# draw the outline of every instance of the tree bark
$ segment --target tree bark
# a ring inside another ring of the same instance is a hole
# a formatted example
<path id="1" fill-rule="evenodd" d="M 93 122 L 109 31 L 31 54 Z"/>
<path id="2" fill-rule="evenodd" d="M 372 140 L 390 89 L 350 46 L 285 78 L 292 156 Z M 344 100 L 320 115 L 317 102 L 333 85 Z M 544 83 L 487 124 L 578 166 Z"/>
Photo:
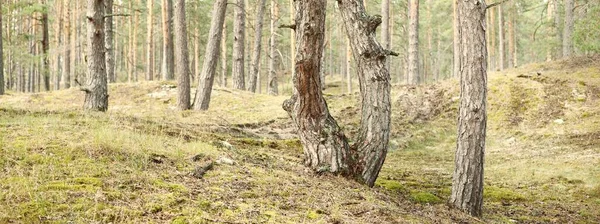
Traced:
<path id="1" fill-rule="evenodd" d="M 352 93 L 352 83 L 351 70 L 352 50 L 350 44 L 350 40 L 348 37 L 346 40 L 346 55 L 345 72 L 347 87 L 347 93 L 350 94 Z"/>
<path id="2" fill-rule="evenodd" d="M 172 24 L 173 16 L 173 0 L 163 0 L 162 10 L 163 36 L 163 54 L 161 70 L 163 80 L 173 80 L 175 76 L 174 75 L 174 49 Z"/>
<path id="3" fill-rule="evenodd" d="M 419 35 L 418 31 L 419 21 L 419 11 L 418 13 L 419 5 L 419 0 L 410 0 L 409 13 L 409 37 L 408 58 L 409 56 L 408 65 L 408 84 L 415 85 L 419 84 L 421 82 L 419 72 Z"/>
<path id="4" fill-rule="evenodd" d="M 147 0 L 148 15 L 147 18 L 147 35 L 146 68 L 146 80 L 153 80 L 154 76 L 154 55 L 153 26 L 153 18 L 154 0 Z"/>
<path id="5" fill-rule="evenodd" d="M 260 0 L 256 16 L 254 42 L 254 46 L 252 58 L 250 74 L 249 79 L 249 84 L 248 91 L 256 93 L 258 77 L 260 68 L 260 64 L 262 36 L 263 18 L 264 13 L 266 4 L 266 0 Z"/>
<path id="6" fill-rule="evenodd" d="M 296 74 L 295 66 L 296 60 L 296 36 L 295 38 L 296 32 L 292 29 L 290 29 L 290 70 L 291 80 L 293 80 Z M 294 8 L 294 0 L 290 0 L 289 8 L 290 22 L 295 25 L 298 24 L 296 20 Z"/>
<path id="7" fill-rule="evenodd" d="M 127 72 L 127 78 L 128 82 L 132 82 L 133 80 L 134 64 L 133 65 L 134 45 L 134 40 L 133 36 L 137 34 L 134 33 L 134 18 L 135 10 L 133 7 L 133 0 L 129 0 L 129 10 L 131 14 L 128 19 L 129 24 L 128 35 L 128 54 L 127 63 L 128 67 Z"/>
<path id="8" fill-rule="evenodd" d="M 458 0 L 452 0 L 453 2 L 453 73 L 453 77 L 458 78 L 459 76 L 460 59 L 459 48 L 460 48 L 459 44 L 459 40 L 458 19 L 458 15 L 457 8 Z"/>
<path id="9" fill-rule="evenodd" d="M 53 74 L 51 78 L 53 81 L 53 90 L 59 90 L 61 89 L 60 85 L 61 81 L 61 68 L 60 63 L 61 65 L 62 53 L 57 51 L 56 56 L 56 60 L 52 62 L 52 67 L 54 67 L 49 74 Z M 59 34 L 63 34 L 64 22 L 63 14 L 64 8 L 64 1 L 55 1 L 56 7 L 55 11 L 58 21 L 55 28 Z M 55 35 L 56 41 L 56 49 L 59 49 L 63 47 L 62 45 L 63 35 Z M 37 48 L 37 43 L 32 52 L 34 55 L 38 55 Z M 37 84 L 36 79 L 37 72 L 33 72 L 36 74 L 32 77 L 34 81 L 33 85 Z M 46 4 L 48 8 L 50 7 L 46 0 L 41 2 Z"/>
<path id="10" fill-rule="evenodd" d="M 218 0 L 214 2 L 211 25 L 208 42 L 206 48 L 202 71 L 198 80 L 198 86 L 196 92 L 194 106 L 194 110 L 208 110 L 212 91 L 213 83 L 219 58 L 220 48 L 220 44 L 223 32 L 223 26 L 225 18 L 227 0 Z"/>
<path id="11" fill-rule="evenodd" d="M 269 58 L 268 63 L 269 71 L 267 89 L 267 93 L 270 95 L 278 95 L 278 85 L 276 69 L 277 69 L 277 58 L 276 54 L 277 49 L 276 30 L 278 26 L 279 12 L 278 4 L 276 0 L 271 0 L 270 23 L 269 54 Z"/>
<path id="12" fill-rule="evenodd" d="M 485 21 L 486 5 L 484 0 L 465 0 L 458 2 L 458 21 L 460 37 L 459 41 L 460 45 L 459 52 L 461 56 L 460 70 L 460 82 L 461 90 L 459 112 L 457 147 L 455 157 L 455 168 L 453 176 L 452 192 L 450 202 L 452 206 L 479 218 L 482 214 L 483 192 L 483 174 L 486 130 L 487 64 L 486 60 Z"/>
<path id="13" fill-rule="evenodd" d="M 515 11 L 515 6 L 513 1 L 512 3 L 509 7 L 508 14 L 508 19 L 507 23 L 508 27 L 507 26 L 508 32 L 508 67 L 511 68 L 517 67 L 515 62 L 516 60 L 515 47 L 515 25 L 514 25 L 516 14 L 515 16 L 516 9 Z"/>
<path id="14" fill-rule="evenodd" d="M 178 108 L 181 110 L 186 110 L 190 108 L 190 94 L 189 59 L 187 39 L 186 14 L 185 11 L 185 0 L 176 0 L 174 7 L 175 11 L 174 20 L 174 26 L 175 30 L 174 35 L 176 43 L 174 51 L 177 62 L 175 65 L 175 71 L 178 75 Z"/>
<path id="15" fill-rule="evenodd" d="M 492 7 L 489 11 L 490 17 L 490 21 L 489 25 L 490 33 L 489 31 L 488 36 L 490 39 L 490 44 L 489 48 L 490 52 L 489 68 L 491 71 L 496 70 L 497 61 L 496 48 L 496 15 L 495 11 Z"/>
<path id="16" fill-rule="evenodd" d="M 107 82 L 105 66 L 106 66 L 105 57 L 105 35 L 104 31 L 105 25 L 104 16 L 105 9 L 104 0 L 88 0 L 87 15 L 86 15 L 88 39 L 87 48 L 87 63 L 88 77 L 86 86 L 81 87 L 85 94 L 84 109 L 91 111 L 106 111 L 108 108 L 108 103 Z"/>
<path id="17" fill-rule="evenodd" d="M 564 24 L 563 45 L 563 54 L 562 56 L 566 58 L 571 56 L 573 52 L 573 45 L 572 36 L 574 28 L 574 0 L 565 0 L 565 19 Z"/>
<path id="18" fill-rule="evenodd" d="M 133 54 L 132 58 L 133 76 L 132 78 L 134 82 L 137 82 L 139 77 L 138 72 L 138 34 L 139 18 L 139 14 L 136 9 L 134 9 L 133 16 L 134 20 L 133 29 L 133 41 L 132 50 Z M 136 6 L 137 8 L 141 0 L 136 0 Z"/>
<path id="19" fill-rule="evenodd" d="M 241 90 L 245 90 L 245 70 L 244 72 L 245 53 L 245 4 L 244 0 L 237 0 L 234 9 L 234 36 L 233 49 L 232 60 L 233 58 L 232 71 L 233 87 Z"/>

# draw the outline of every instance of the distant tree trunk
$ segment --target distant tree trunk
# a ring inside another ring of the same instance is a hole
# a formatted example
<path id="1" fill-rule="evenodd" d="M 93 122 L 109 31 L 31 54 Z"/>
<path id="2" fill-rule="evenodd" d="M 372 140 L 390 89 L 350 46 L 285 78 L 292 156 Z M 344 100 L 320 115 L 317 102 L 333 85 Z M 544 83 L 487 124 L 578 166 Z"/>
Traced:
<path id="1" fill-rule="evenodd" d="M 194 106 L 194 110 L 208 110 L 212 91 L 213 83 L 219 58 L 220 48 L 220 44 L 223 32 L 223 26 L 225 18 L 227 0 L 218 0 L 214 2 L 211 25 L 208 42 L 206 46 L 205 56 L 201 73 L 198 80 L 198 86 L 196 92 Z"/>
<path id="2" fill-rule="evenodd" d="M 490 43 L 491 45 L 489 47 L 491 58 L 490 57 L 489 69 L 493 71 L 496 70 L 497 61 L 496 50 L 496 15 L 495 11 L 493 8 L 489 9 L 490 19 L 489 27 L 490 31 L 488 34 L 489 39 L 490 37 Z"/>
<path id="3" fill-rule="evenodd" d="M 133 0 L 129 0 L 129 9 L 131 13 L 128 20 L 129 24 L 129 29 L 128 40 L 129 48 L 127 61 L 128 69 L 127 73 L 128 75 L 128 82 L 132 82 L 133 80 L 134 66 L 133 61 L 134 53 L 134 35 L 136 35 L 134 32 L 134 14 L 136 13 L 134 8 L 133 7 Z"/>
<path id="4" fill-rule="evenodd" d="M 133 34 L 133 41 L 132 50 L 133 54 L 132 58 L 133 76 L 133 81 L 136 82 L 139 80 L 138 77 L 138 39 L 137 41 L 138 36 L 139 16 L 139 12 L 138 14 L 137 9 L 133 9 L 135 10 L 133 14 L 134 19 Z M 141 0 L 136 0 L 136 8 L 139 4 Z"/>
<path id="5" fill-rule="evenodd" d="M 390 0 L 382 0 L 381 3 L 381 13 L 382 17 L 381 32 L 381 43 L 383 48 L 388 50 L 391 48 L 390 37 L 391 37 L 390 32 Z M 390 68 L 390 61 L 389 59 L 386 63 L 386 67 L 389 72 Z"/>
<path id="6" fill-rule="evenodd" d="M 573 45 L 572 36 L 574 28 L 574 0 L 565 0 L 565 20 L 564 24 L 563 45 L 563 57 L 569 57 L 572 55 L 573 51 Z"/>
<path id="7" fill-rule="evenodd" d="M 103 0 L 106 8 L 106 14 L 111 16 L 106 17 L 105 23 L 106 47 L 106 65 L 107 81 L 111 83 L 115 83 L 115 62 L 114 39 L 114 28 L 113 15 L 112 17 L 113 11 L 113 0 Z M 148 1 L 151 2 L 153 1 Z"/>
<path id="8" fill-rule="evenodd" d="M 432 0 L 428 0 L 426 1 L 427 7 L 427 19 L 429 23 L 427 27 L 427 50 L 424 54 L 425 59 L 424 57 L 423 63 L 425 68 L 423 72 L 422 71 L 423 75 L 422 82 L 426 83 L 431 78 L 433 71 L 433 66 L 435 66 L 435 64 L 433 56 L 433 27 L 434 23 L 433 18 L 433 4 Z"/>
<path id="9" fill-rule="evenodd" d="M 516 66 L 515 39 L 515 26 L 514 24 L 516 16 L 516 12 L 514 2 L 512 2 L 509 8 L 508 17 L 508 67 L 511 68 L 517 67 Z"/>
<path id="10" fill-rule="evenodd" d="M 352 85 L 351 68 L 352 50 L 350 44 L 350 39 L 348 38 L 346 38 L 346 59 L 345 70 L 347 86 L 347 93 L 350 94 L 352 93 Z"/>
<path id="11" fill-rule="evenodd" d="M 549 32 L 551 36 L 550 38 L 553 38 L 557 33 L 557 28 L 555 23 L 554 22 L 555 4 L 555 0 L 549 0 L 547 4 L 547 22 L 549 25 Z M 555 50 L 553 46 L 548 46 L 546 52 L 546 61 L 552 61 L 553 59 L 553 55 Z"/>
<path id="12" fill-rule="evenodd" d="M 173 80 L 175 76 L 174 75 L 174 52 L 173 33 L 172 29 L 173 9 L 173 0 L 162 0 L 162 15 L 163 49 L 163 54 L 161 70 L 163 80 Z"/>
<path id="13" fill-rule="evenodd" d="M 293 81 L 296 72 L 295 68 L 296 58 L 296 40 L 295 35 L 297 34 L 293 31 L 295 30 L 290 30 L 290 71 L 291 79 L 289 80 Z M 290 22 L 292 24 L 298 24 L 295 17 L 294 0 L 290 0 L 289 8 Z"/>
<path id="14" fill-rule="evenodd" d="M 88 37 L 87 50 L 87 66 L 88 74 L 87 85 L 80 88 L 85 92 L 84 110 L 93 111 L 106 111 L 108 108 L 108 103 L 107 82 L 105 66 L 106 66 L 105 57 L 105 32 L 104 34 L 105 23 L 104 19 L 105 13 L 105 9 L 104 0 L 88 0 L 87 14 L 86 16 Z"/>
<path id="15" fill-rule="evenodd" d="M 251 67 L 249 78 L 249 84 L 248 91 L 256 93 L 258 77 L 260 68 L 260 64 L 262 36 L 263 18 L 264 13 L 266 4 L 266 0 L 260 0 L 256 16 L 254 42 L 254 46 L 252 58 Z"/>
<path id="16" fill-rule="evenodd" d="M 457 148 L 455 156 L 455 166 L 450 204 L 459 209 L 474 216 L 480 217 L 482 213 L 483 191 L 483 171 L 486 131 L 487 65 L 486 59 L 485 22 L 486 5 L 484 1 L 467 1 L 458 1 L 458 21 L 460 37 L 459 41 L 460 45 L 459 52 L 461 56 L 460 70 L 460 80 L 461 92 L 459 112 Z"/>
<path id="17" fill-rule="evenodd" d="M 221 52 L 221 81 L 222 87 L 227 87 L 227 72 L 228 74 L 227 65 L 227 27 L 225 22 L 224 21 L 222 31 Z"/>
<path id="18" fill-rule="evenodd" d="M 185 110 L 190 109 L 190 84 L 189 59 L 187 39 L 186 14 L 185 11 L 185 0 L 176 0 L 174 15 L 174 35 L 176 44 L 174 51 L 177 62 L 175 64 L 175 71 L 178 75 L 178 108 L 181 110 Z"/>
<path id="19" fill-rule="evenodd" d="M 409 56 L 408 65 L 409 72 L 408 77 L 408 83 L 412 85 L 416 85 L 421 82 L 419 74 L 419 49 L 418 45 L 419 35 L 418 31 L 419 21 L 419 0 L 410 0 L 409 13 L 409 39 L 408 58 Z"/>
<path id="20" fill-rule="evenodd" d="M 386 155 L 389 136 L 390 106 L 390 85 L 389 74 L 385 66 L 385 59 L 388 53 L 375 40 L 374 33 L 376 28 L 381 22 L 381 18 L 366 15 L 363 4 L 354 0 L 342 0 L 337 2 L 350 40 L 353 52 L 370 52 L 370 54 L 354 54 L 361 86 L 362 106 L 361 126 L 356 144 L 349 146 L 346 138 L 337 123 L 330 114 L 320 89 L 319 72 L 321 68 L 320 58 L 322 54 L 324 38 L 325 10 L 326 0 L 308 0 L 306 1 L 296 1 L 296 18 L 297 24 L 311 24 L 311 26 L 296 26 L 298 54 L 296 65 L 296 76 L 294 80 L 294 94 L 291 99 L 286 100 L 283 106 L 298 126 L 298 130 L 305 154 L 305 164 L 316 171 L 326 171 L 334 173 L 339 173 L 369 186 L 373 186 Z"/>
<path id="21" fill-rule="evenodd" d="M 4 64 L 2 58 L 3 60 L 4 54 L 3 47 L 2 32 L 3 28 L 2 23 L 2 11 L 0 10 L 0 95 L 4 95 L 5 91 L 4 74 Z M 0 1 L 0 9 L 2 8 L 2 1 Z"/>
<path id="22" fill-rule="evenodd" d="M 45 91 L 49 91 L 50 89 L 50 74 L 49 54 L 48 54 L 50 46 L 48 19 L 48 14 L 46 10 L 42 13 L 42 21 L 41 19 L 42 25 L 43 38 L 42 42 L 43 50 L 44 69 L 43 67 L 44 87 Z"/>
<path id="23" fill-rule="evenodd" d="M 52 61 L 52 66 L 56 69 L 51 69 L 49 74 L 52 73 L 53 83 L 53 90 L 60 90 L 61 76 L 61 67 L 60 65 L 62 57 L 62 53 L 57 51 L 56 56 L 56 61 Z M 64 26 L 63 12 L 65 7 L 64 6 L 64 0 L 55 2 L 56 7 L 55 11 L 57 19 L 56 27 L 57 33 L 62 34 Z M 59 49 L 63 47 L 62 44 L 63 35 L 56 35 L 56 48 Z M 32 52 L 34 55 L 38 55 L 37 48 L 37 43 Z M 34 81 L 33 85 L 37 84 L 35 75 L 32 77 Z M 50 7 L 46 0 L 43 1 L 43 3 L 48 5 L 47 7 Z M 37 76 L 37 72 L 35 72 Z"/>
<path id="24" fill-rule="evenodd" d="M 244 0 L 237 0 L 234 9 L 234 30 L 233 49 L 232 60 L 233 58 L 232 71 L 233 87 L 237 89 L 245 90 L 245 74 L 244 70 L 245 46 L 245 4 Z"/>
<path id="25" fill-rule="evenodd" d="M 68 1 L 65 1 L 67 5 L 66 9 L 65 24 L 65 49 L 63 66 L 62 81 L 62 86 L 67 89 L 71 87 L 71 60 L 72 44 L 71 37 L 72 39 L 71 28 L 71 23 L 72 25 L 71 16 L 70 1 L 66 0 Z"/>
<path id="26" fill-rule="evenodd" d="M 504 19 L 503 15 L 502 4 L 501 4 L 497 6 L 498 10 L 498 56 L 499 54 L 498 63 L 498 69 L 501 71 L 505 69 L 505 49 L 504 36 L 505 38 L 504 31 Z"/>
<path id="27" fill-rule="evenodd" d="M 452 0 L 453 2 L 453 77 L 458 78 L 459 76 L 460 58 L 459 47 L 459 41 L 458 18 L 458 13 L 457 8 L 458 0 Z"/>
<path id="28" fill-rule="evenodd" d="M 146 80 L 153 80 L 154 76 L 154 55 L 153 26 L 153 18 L 154 0 L 148 0 L 147 3 L 148 10 L 147 23 L 147 36 L 146 67 Z"/>
<path id="29" fill-rule="evenodd" d="M 269 71 L 268 79 L 267 92 L 270 95 L 278 95 L 278 83 L 276 69 L 277 69 L 276 64 L 277 45 L 276 34 L 276 30 L 278 26 L 279 12 L 278 4 L 276 0 L 271 0 L 270 27 L 270 36 L 269 55 L 269 59 L 268 63 Z"/>

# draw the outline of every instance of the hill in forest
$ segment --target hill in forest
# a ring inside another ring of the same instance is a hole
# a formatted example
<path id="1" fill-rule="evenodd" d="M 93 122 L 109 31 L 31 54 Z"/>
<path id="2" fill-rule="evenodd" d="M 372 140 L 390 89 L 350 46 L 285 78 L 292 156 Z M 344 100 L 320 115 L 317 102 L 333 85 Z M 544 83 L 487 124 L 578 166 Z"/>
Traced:
<path id="1" fill-rule="evenodd" d="M 108 113 L 85 113 L 80 110 L 84 95 L 76 89 L 34 94 L 10 93 L 0 97 L 0 168 L 0 223 L 64 222 L 89 223 L 127 222 L 136 223 L 153 222 L 191 223 L 214 222 L 243 223 L 254 222 L 293 223 L 439 223 L 477 222 L 508 223 L 541 223 L 594 222 L 600 219 L 600 60 L 597 55 L 550 63 L 526 65 L 516 69 L 490 73 L 488 103 L 488 133 L 485 169 L 484 220 L 473 219 L 447 207 L 453 168 L 459 88 L 456 80 L 418 86 L 394 86 L 392 93 L 393 107 L 390 151 L 375 187 L 371 189 L 335 176 L 313 174 L 302 165 L 302 148 L 296 137 L 293 125 L 281 106 L 285 96 L 275 97 L 216 87 L 209 112 L 175 111 L 175 86 L 168 82 L 144 82 L 133 84 L 111 84 Z M 356 134 L 360 115 L 358 94 L 341 94 L 343 83 L 334 76 L 329 82 L 325 95 L 332 112 L 350 138 Z"/>

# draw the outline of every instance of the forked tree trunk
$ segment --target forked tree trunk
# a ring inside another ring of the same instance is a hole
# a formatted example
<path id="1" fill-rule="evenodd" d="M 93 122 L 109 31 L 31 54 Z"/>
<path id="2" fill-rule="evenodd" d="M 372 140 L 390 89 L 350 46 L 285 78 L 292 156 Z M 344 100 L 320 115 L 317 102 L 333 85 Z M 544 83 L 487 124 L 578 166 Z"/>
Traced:
<path id="1" fill-rule="evenodd" d="M 175 9 L 174 22 L 174 35 L 176 43 L 174 51 L 177 62 L 175 65 L 175 71 L 178 75 L 178 108 L 181 110 L 186 110 L 190 108 L 190 84 L 189 59 L 187 39 L 186 14 L 185 11 L 185 0 L 176 0 L 174 11 Z"/>
<path id="2" fill-rule="evenodd" d="M 245 46 L 245 4 L 244 0 L 237 0 L 234 9 L 234 31 L 233 48 L 232 61 L 233 59 L 232 67 L 232 71 L 233 87 L 241 90 L 245 90 L 245 74 L 244 70 Z"/>
<path id="3" fill-rule="evenodd" d="M 360 130 L 356 144 L 350 147 L 346 138 L 337 123 L 329 113 L 327 106 L 320 89 L 319 72 L 321 68 L 320 58 L 323 50 L 325 15 L 326 0 L 308 0 L 306 1 L 296 1 L 296 31 L 297 49 L 295 70 L 297 75 L 294 79 L 294 93 L 291 99 L 286 100 L 283 106 L 298 126 L 298 132 L 304 149 L 305 159 L 305 164 L 316 171 L 328 171 L 334 173 L 339 173 L 369 186 L 373 186 L 386 156 L 389 137 L 390 117 L 390 77 L 385 65 L 386 58 L 390 52 L 385 50 L 376 42 L 374 34 L 376 27 L 382 22 L 380 17 L 370 16 L 366 14 L 362 3 L 355 0 L 339 0 L 338 4 L 351 44 L 357 66 L 357 71 L 361 87 L 362 105 L 362 113 Z"/>
<path id="4" fill-rule="evenodd" d="M 418 31 L 419 21 L 419 11 L 418 13 L 419 5 L 419 0 L 410 0 L 409 13 L 409 35 L 408 58 L 408 84 L 415 85 L 419 84 L 421 81 L 419 73 L 419 35 Z"/>
<path id="5" fill-rule="evenodd" d="M 275 29 L 278 27 L 279 11 L 278 4 L 276 0 L 271 0 L 270 26 L 270 31 L 269 58 L 268 63 L 269 69 L 267 89 L 267 93 L 270 95 L 278 95 L 278 88 L 276 68 L 276 52 L 277 48 L 276 33 Z"/>
<path id="6" fill-rule="evenodd" d="M 220 45 L 225 17 L 227 0 L 218 0 L 214 2 L 211 26 L 209 33 L 209 38 L 206 47 L 205 55 L 201 73 L 198 80 L 198 86 L 196 92 L 194 103 L 194 110 L 207 110 L 209 107 L 213 84 L 219 58 L 220 49 Z"/>
<path id="7" fill-rule="evenodd" d="M 450 201 L 450 205 L 474 216 L 481 216 L 483 199 L 483 172 L 487 117 L 486 113 L 487 81 L 487 72 L 485 30 L 486 1 L 478 0 L 460 0 L 458 4 L 458 19 L 460 38 L 459 52 L 461 56 L 460 70 L 460 83 L 461 89 L 459 113 L 457 148 L 455 156 L 455 168 L 453 176 L 452 192 Z"/>
<path id="8" fill-rule="evenodd" d="M 108 82 L 115 83 L 115 62 L 114 39 L 114 30 L 113 15 L 112 17 L 113 11 L 113 0 L 105 0 L 106 10 L 106 14 L 111 16 L 106 17 L 105 24 L 106 40 L 106 70 Z"/>
<path id="9" fill-rule="evenodd" d="M 257 85 L 260 66 L 261 49 L 262 37 L 263 17 L 265 9 L 266 4 L 266 0 L 260 0 L 256 16 L 254 42 L 254 46 L 251 64 L 251 68 L 249 78 L 249 84 L 248 91 L 257 93 Z"/>
<path id="10" fill-rule="evenodd" d="M 88 38 L 86 51 L 87 55 L 87 63 L 88 77 L 86 86 L 82 86 L 81 88 L 85 93 L 84 109 L 91 111 L 106 111 L 108 108 L 108 103 L 107 82 L 105 66 L 106 66 L 105 57 L 105 35 L 104 30 L 105 26 L 104 15 L 105 9 L 104 0 L 88 0 L 86 17 Z"/>

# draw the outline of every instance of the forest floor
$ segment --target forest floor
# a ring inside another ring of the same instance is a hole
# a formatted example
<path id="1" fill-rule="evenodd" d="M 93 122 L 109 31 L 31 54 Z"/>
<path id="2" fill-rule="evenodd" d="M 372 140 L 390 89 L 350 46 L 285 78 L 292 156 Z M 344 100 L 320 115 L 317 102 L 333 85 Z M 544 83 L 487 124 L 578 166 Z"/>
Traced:
<path id="1" fill-rule="evenodd" d="M 600 219 L 600 57 L 527 65 L 516 69 L 489 73 L 488 122 L 485 170 L 484 215 L 482 220 L 471 218 L 450 208 L 445 204 L 450 194 L 456 135 L 456 121 L 459 91 L 457 80 L 451 80 L 432 85 L 412 86 L 394 86 L 392 93 L 393 107 L 390 151 L 375 187 L 371 189 L 336 176 L 313 174 L 302 165 L 302 149 L 290 119 L 280 106 L 286 96 L 275 97 L 222 88 L 215 88 L 210 111 L 200 112 L 174 110 L 176 87 L 168 82 L 144 82 L 136 84 L 110 84 L 110 110 L 106 113 L 84 113 L 81 109 L 84 94 L 75 89 L 46 93 L 26 94 L 10 92 L 0 98 L 0 223 L 72 222 L 77 223 L 249 223 L 553 223 L 594 223 Z M 341 94 L 344 83 L 332 77 L 325 95 L 332 112 L 350 138 L 356 134 L 360 115 L 358 94 Z M 214 166 L 200 178 L 193 174 L 213 161 Z"/>

